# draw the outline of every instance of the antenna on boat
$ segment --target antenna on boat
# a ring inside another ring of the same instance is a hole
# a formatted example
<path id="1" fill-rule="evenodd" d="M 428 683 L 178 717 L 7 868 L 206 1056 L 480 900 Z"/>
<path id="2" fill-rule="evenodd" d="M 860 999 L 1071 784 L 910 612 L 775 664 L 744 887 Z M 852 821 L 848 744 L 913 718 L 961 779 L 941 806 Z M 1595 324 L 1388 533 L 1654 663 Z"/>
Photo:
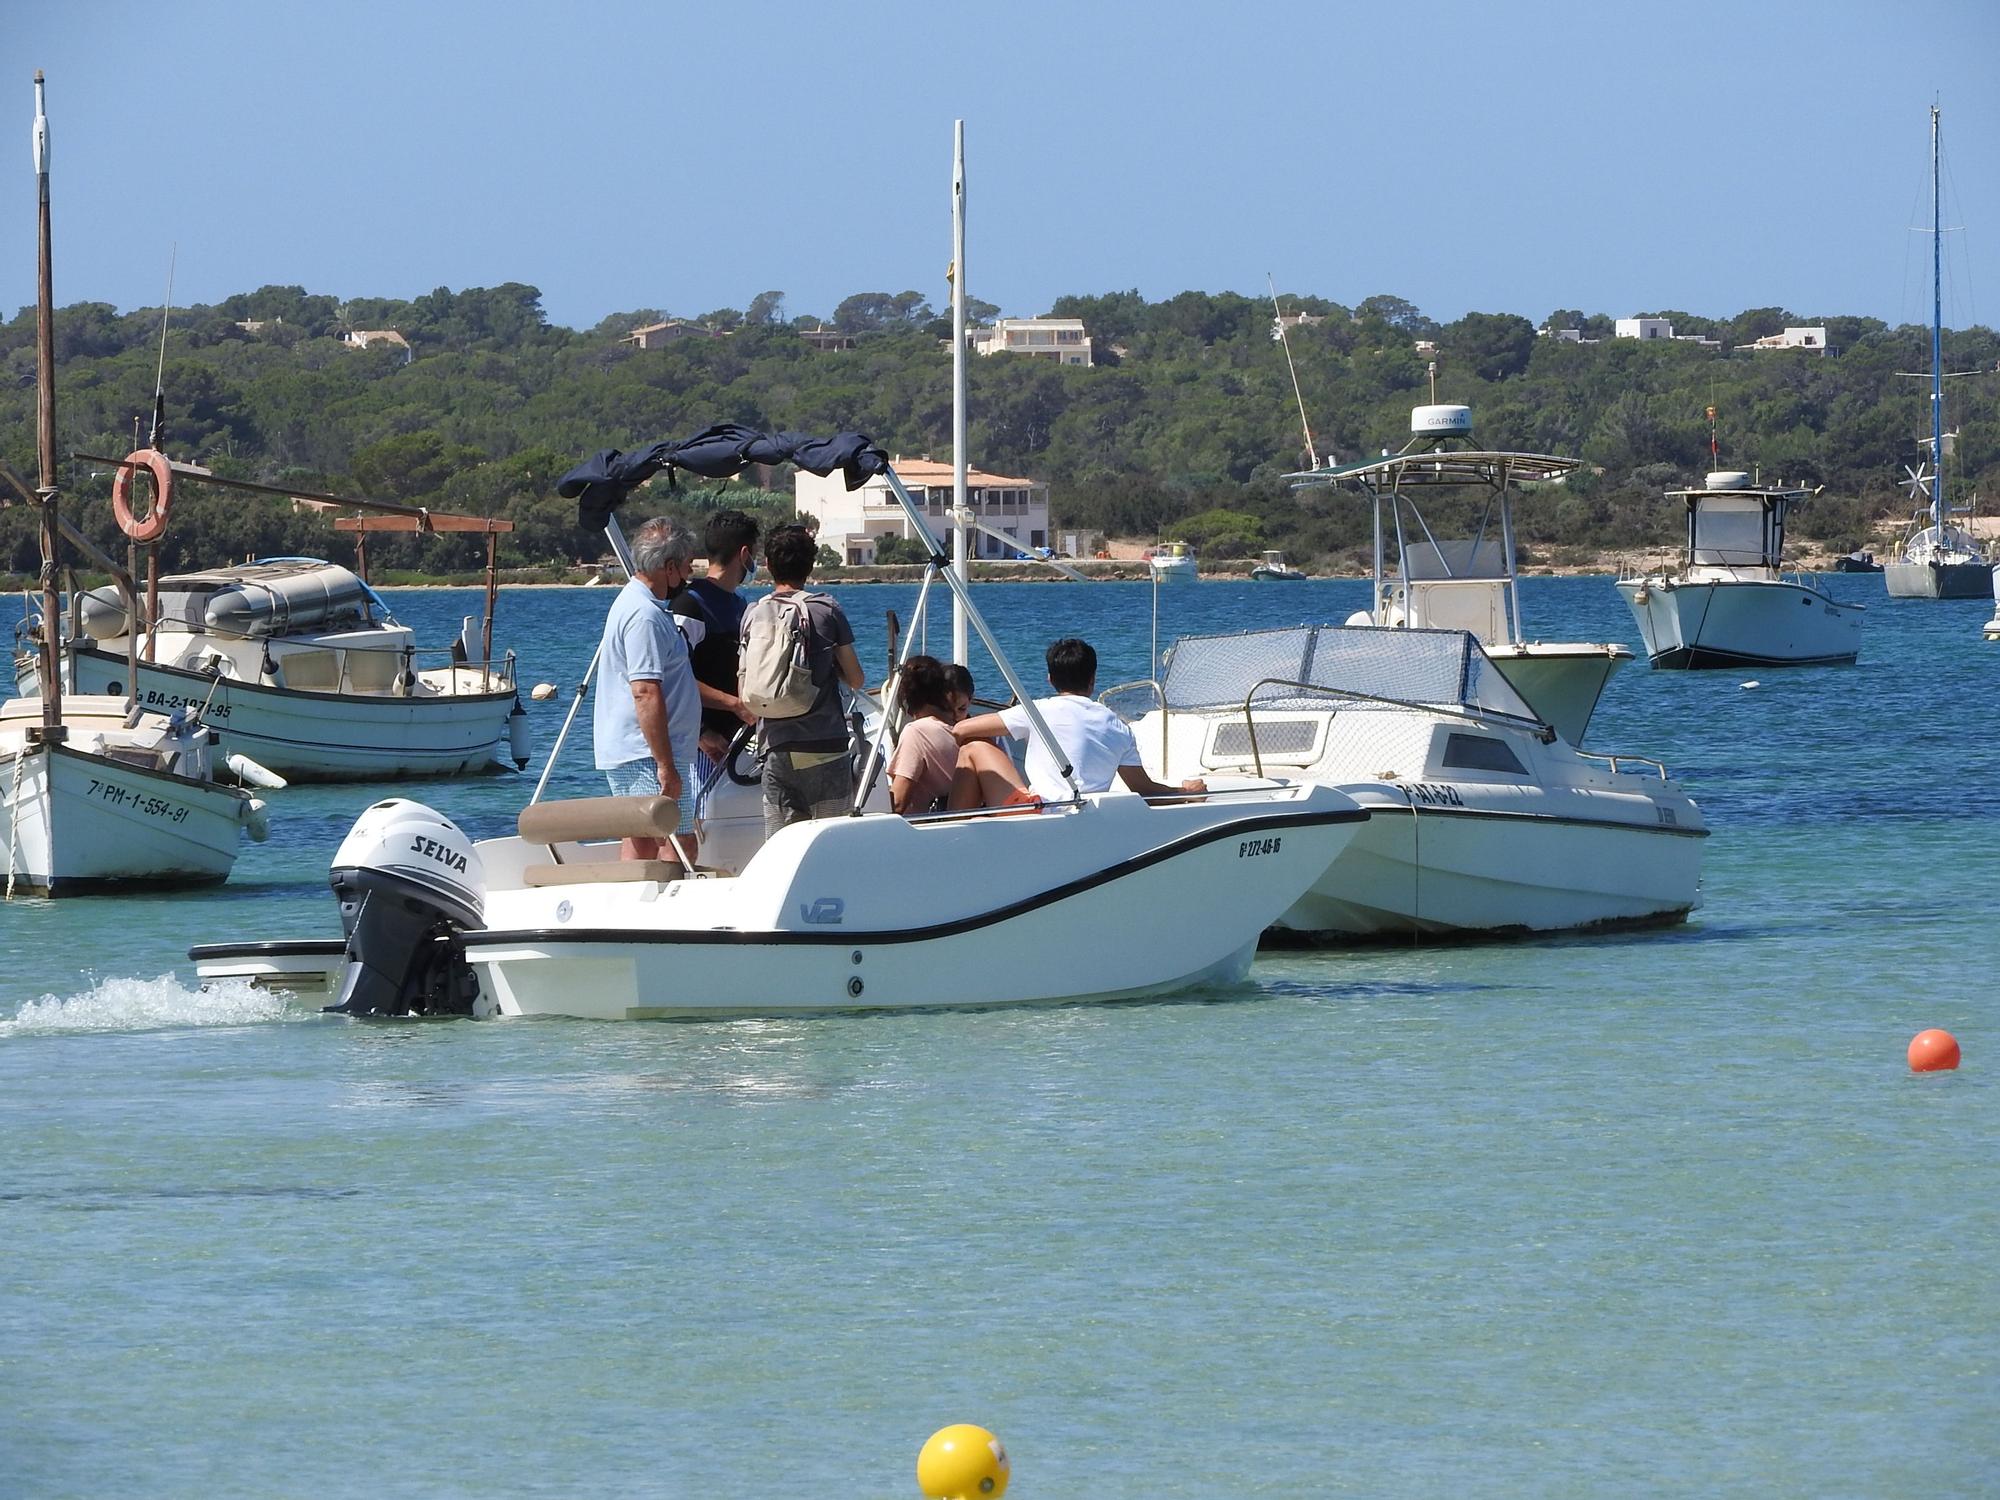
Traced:
<path id="1" fill-rule="evenodd" d="M 962 585 L 969 580 L 967 514 L 968 494 L 965 256 L 965 187 L 964 120 L 955 120 L 952 189 L 952 259 L 950 269 L 953 347 L 953 444 L 952 567 Z M 961 593 L 953 591 L 953 663 L 968 665 L 969 645 L 967 619 Z"/>
<path id="2" fill-rule="evenodd" d="M 1718 410 L 1715 405 L 1711 404 L 1706 407 L 1706 415 L 1710 426 L 1711 450 L 1711 471 L 1719 467 L 1719 448 L 1717 436 L 1717 424 Z"/>
<path id="3" fill-rule="evenodd" d="M 1302 427 L 1311 467 L 1317 469 L 1319 462 L 1294 363 L 1289 348 L 1288 336 L 1283 312 L 1279 302 L 1273 274 L 1267 271 L 1267 282 L 1270 286 L 1276 324 L 1285 356 L 1301 418 Z"/>
<path id="4" fill-rule="evenodd" d="M 177 241 L 170 251 L 170 262 L 165 301 L 163 305 L 158 360 L 156 370 L 156 388 L 148 446 L 158 451 L 164 423 L 164 401 L 163 394 L 164 360 L 166 349 L 174 279 L 177 259 Z"/>
<path id="5" fill-rule="evenodd" d="M 1429 386 L 1430 404 L 1437 405 L 1437 390 L 1436 386 L 1437 374 L 1437 361 L 1433 359 L 1427 363 L 1427 375 Z"/>

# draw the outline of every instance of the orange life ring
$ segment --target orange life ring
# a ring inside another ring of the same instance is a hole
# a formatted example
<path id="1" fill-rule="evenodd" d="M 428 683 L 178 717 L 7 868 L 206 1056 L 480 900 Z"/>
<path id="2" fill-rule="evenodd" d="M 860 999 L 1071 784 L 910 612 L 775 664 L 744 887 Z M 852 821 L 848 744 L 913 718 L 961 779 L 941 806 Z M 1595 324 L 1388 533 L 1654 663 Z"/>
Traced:
<path id="1" fill-rule="evenodd" d="M 164 453 L 148 448 L 134 451 L 117 470 L 112 491 L 112 503 L 116 520 L 122 531 L 134 542 L 151 542 L 157 540 L 166 530 L 172 494 L 172 468 Z M 154 486 L 154 499 L 151 509 L 143 519 L 135 519 L 131 507 L 131 495 L 135 466 L 143 465 L 151 474 Z"/>

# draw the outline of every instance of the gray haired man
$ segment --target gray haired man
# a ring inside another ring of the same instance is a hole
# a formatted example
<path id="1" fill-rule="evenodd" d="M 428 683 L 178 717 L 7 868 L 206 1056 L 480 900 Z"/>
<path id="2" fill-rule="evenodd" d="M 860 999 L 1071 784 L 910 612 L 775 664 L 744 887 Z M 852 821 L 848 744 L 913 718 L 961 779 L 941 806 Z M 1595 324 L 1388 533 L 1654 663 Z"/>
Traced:
<path id="1" fill-rule="evenodd" d="M 604 627 L 599 656 L 599 688 L 593 707 L 594 764 L 606 774 L 613 796 L 666 795 L 681 802 L 683 842 L 692 857 L 694 788 L 679 764 L 693 757 L 699 736 L 700 700 L 689 657 L 689 645 L 665 603 L 691 576 L 696 539 L 688 527 L 659 516 L 641 523 L 629 541 L 635 573 L 613 601 Z M 660 840 L 625 840 L 621 854 L 628 859 L 661 858 Z"/>

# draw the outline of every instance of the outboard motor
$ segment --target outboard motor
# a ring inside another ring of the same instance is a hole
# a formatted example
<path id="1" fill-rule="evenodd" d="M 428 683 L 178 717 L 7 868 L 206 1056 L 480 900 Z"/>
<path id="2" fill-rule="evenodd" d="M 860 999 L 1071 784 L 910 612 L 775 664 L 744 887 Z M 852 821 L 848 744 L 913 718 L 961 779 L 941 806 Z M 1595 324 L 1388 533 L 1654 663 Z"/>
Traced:
<path id="1" fill-rule="evenodd" d="M 375 803 L 362 814 L 334 855 L 329 881 L 340 906 L 346 941 L 346 965 L 337 1002 L 329 1010 L 356 1016 L 472 1015 L 478 1005 L 478 980 L 465 959 L 460 933 L 483 928 L 484 875 L 481 861 L 469 838 L 451 821 L 425 805 L 403 798 Z"/>

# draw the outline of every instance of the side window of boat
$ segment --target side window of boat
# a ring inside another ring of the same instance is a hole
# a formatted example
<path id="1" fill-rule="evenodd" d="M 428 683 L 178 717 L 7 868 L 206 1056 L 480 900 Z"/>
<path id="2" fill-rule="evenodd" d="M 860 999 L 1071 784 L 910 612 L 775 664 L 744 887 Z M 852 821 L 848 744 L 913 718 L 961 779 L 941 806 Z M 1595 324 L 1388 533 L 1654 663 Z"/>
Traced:
<path id="1" fill-rule="evenodd" d="M 1497 738 L 1462 732 L 1450 732 L 1447 736 L 1441 764 L 1443 768 L 1484 771 L 1526 776 L 1527 772 L 1510 746 Z"/>

